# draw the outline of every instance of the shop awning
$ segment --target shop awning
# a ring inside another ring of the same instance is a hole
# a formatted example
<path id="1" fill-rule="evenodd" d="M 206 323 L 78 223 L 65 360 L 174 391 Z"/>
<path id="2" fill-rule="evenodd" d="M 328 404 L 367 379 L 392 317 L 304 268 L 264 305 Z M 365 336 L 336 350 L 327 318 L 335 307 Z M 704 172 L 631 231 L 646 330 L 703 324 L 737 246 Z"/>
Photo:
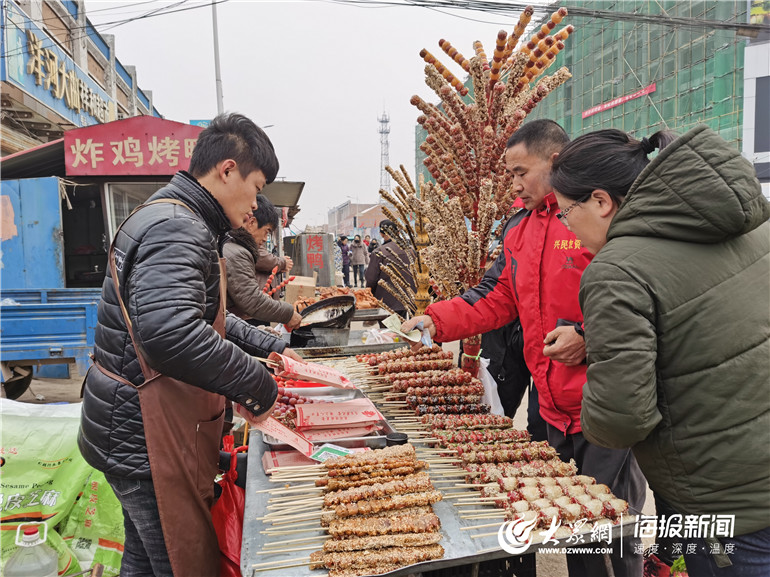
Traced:
<path id="1" fill-rule="evenodd" d="M 14 179 L 56 176 L 65 177 L 65 171 L 64 139 L 63 138 L 3 157 L 0 161 L 0 177 L 5 180 Z"/>

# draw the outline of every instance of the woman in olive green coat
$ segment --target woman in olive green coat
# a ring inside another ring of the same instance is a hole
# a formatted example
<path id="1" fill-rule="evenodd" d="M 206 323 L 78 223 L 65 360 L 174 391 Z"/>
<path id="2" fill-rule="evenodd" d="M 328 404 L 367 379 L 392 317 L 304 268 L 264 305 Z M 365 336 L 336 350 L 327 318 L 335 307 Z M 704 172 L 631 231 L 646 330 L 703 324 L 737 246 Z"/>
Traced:
<path id="1" fill-rule="evenodd" d="M 669 538 L 678 521 L 681 547 L 691 577 L 702 575 L 748 576 L 770 574 L 770 223 L 770 208 L 750 163 L 733 147 L 703 125 L 674 140 L 672 133 L 659 133 L 639 141 L 618 130 L 604 130 L 582 136 L 566 146 L 553 165 L 552 182 L 559 203 L 562 221 L 596 256 L 583 274 L 579 296 L 584 315 L 588 368 L 581 415 L 584 435 L 593 443 L 612 448 L 631 447 L 656 497 L 659 518 L 664 513 L 671 524 Z M 693 515 L 706 524 L 687 531 L 687 515 Z M 652 162 L 646 157 L 657 148 L 663 148 Z"/>

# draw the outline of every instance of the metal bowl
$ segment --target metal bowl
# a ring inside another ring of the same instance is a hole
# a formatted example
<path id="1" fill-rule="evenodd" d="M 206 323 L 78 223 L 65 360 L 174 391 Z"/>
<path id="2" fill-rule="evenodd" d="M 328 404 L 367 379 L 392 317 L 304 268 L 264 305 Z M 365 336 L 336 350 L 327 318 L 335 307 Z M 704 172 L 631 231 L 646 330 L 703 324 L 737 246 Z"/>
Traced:
<path id="1" fill-rule="evenodd" d="M 322 300 L 307 307 L 300 314 L 303 319 L 298 330 L 317 328 L 349 328 L 351 320 L 355 312 L 355 295 L 341 295 Z"/>

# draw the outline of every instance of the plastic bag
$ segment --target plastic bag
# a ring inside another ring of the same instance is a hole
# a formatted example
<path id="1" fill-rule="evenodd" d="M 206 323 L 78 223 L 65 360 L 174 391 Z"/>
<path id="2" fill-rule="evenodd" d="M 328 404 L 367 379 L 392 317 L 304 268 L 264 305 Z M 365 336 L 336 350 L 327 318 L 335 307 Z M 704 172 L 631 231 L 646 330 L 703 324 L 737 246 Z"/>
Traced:
<path id="1" fill-rule="evenodd" d="M 213 523 L 217 535 L 220 551 L 220 577 L 241 577 L 240 563 L 245 497 L 244 490 L 236 485 L 238 474 L 236 469 L 237 465 L 237 454 L 248 449 L 247 445 L 230 451 L 231 456 L 229 469 L 218 483 L 223 491 L 211 510 Z M 225 448 L 232 447 L 232 436 L 229 436 L 229 447 L 226 443 Z M 228 441 L 227 436 L 224 441 Z"/>
<path id="2" fill-rule="evenodd" d="M 490 360 L 480 356 L 480 365 L 478 377 L 482 382 L 484 389 L 484 393 L 482 397 L 481 403 L 490 405 L 490 414 L 504 416 L 504 411 L 497 389 L 497 384 L 491 375 L 488 370 Z"/>
<path id="3" fill-rule="evenodd" d="M 385 329 L 371 328 L 363 334 L 363 341 L 368 345 L 390 343 L 395 342 L 392 334 L 389 330 Z"/>

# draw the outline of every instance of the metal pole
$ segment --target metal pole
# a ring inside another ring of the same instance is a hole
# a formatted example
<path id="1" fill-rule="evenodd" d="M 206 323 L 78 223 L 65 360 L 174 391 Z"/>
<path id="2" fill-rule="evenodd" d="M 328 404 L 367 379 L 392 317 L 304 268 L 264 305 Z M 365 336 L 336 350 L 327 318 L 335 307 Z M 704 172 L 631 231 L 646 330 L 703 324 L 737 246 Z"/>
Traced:
<path id="1" fill-rule="evenodd" d="M 212 14 L 213 26 L 214 48 L 215 71 L 217 102 L 217 113 L 220 114 L 224 113 L 222 86 L 219 51 L 217 12 L 216 6 L 217 0 L 212 0 Z"/>

